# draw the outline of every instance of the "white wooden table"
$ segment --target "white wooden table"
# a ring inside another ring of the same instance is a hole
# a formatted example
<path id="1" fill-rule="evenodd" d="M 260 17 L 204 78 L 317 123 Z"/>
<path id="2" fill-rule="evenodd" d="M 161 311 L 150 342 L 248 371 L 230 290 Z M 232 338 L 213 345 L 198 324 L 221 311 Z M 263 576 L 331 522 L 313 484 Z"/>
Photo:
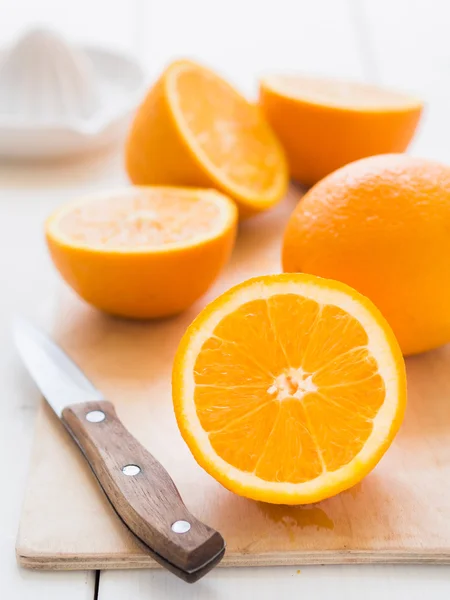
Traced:
<path id="1" fill-rule="evenodd" d="M 271 70 L 306 71 L 388 84 L 421 94 L 430 104 L 412 152 L 450 162 L 450 3 L 446 0 L 221 0 L 124 0 L 113 3 L 107 0 L 80 0 L 70 3 L 51 0 L 4 0 L 0 7 L 0 43 L 7 43 L 22 29 L 36 21 L 51 25 L 76 39 L 122 48 L 140 57 L 152 79 L 170 58 L 185 55 L 202 60 L 221 70 L 246 93 L 255 94 L 257 74 Z M 2 285 L 0 291 L 0 450 L 2 458 L 2 487 L 0 497 L 0 596 L 6 600 L 87 600 L 202 599 L 257 598 L 263 600 L 296 597 L 350 599 L 418 599 L 426 596 L 435 600 L 450 598 L 450 567 L 358 566 L 289 568 L 217 569 L 195 586 L 188 586 L 161 571 L 43 573 L 20 570 L 15 565 L 14 544 L 32 437 L 34 416 L 39 395 L 21 366 L 11 344 L 9 325 L 13 313 L 21 313 L 43 323 L 50 319 L 57 286 L 61 285 L 51 266 L 43 243 L 42 226 L 46 215 L 65 200 L 88 190 L 110 187 L 126 181 L 119 148 L 83 161 L 42 166 L 0 163 L 0 269 Z"/>

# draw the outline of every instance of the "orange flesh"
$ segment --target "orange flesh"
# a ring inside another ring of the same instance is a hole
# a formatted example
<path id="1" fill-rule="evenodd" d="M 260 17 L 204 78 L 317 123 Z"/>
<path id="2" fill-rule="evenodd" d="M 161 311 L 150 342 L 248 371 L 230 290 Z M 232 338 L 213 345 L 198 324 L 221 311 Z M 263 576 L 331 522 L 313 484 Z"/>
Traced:
<path id="1" fill-rule="evenodd" d="M 336 105 L 345 108 L 372 108 L 376 109 L 391 108 L 404 108 L 407 104 L 414 104 L 414 99 L 404 94 L 358 82 L 283 76 L 267 77 L 267 81 L 274 90 L 290 97 L 330 106 Z"/>
<path id="2" fill-rule="evenodd" d="M 311 480 L 326 471 L 334 471 L 350 462 L 361 449 L 372 431 L 373 421 L 385 398 L 384 384 L 378 372 L 377 364 L 367 348 L 368 336 L 357 320 L 343 310 L 331 305 L 320 306 L 314 301 L 291 293 L 248 302 L 222 320 L 202 347 L 195 364 L 195 400 L 198 417 L 216 453 L 227 462 L 241 470 L 253 473 L 263 480 L 296 483 Z"/>
<path id="3" fill-rule="evenodd" d="M 211 73 L 195 68 L 190 68 L 186 65 L 177 73 L 176 84 L 178 106 L 183 117 L 184 125 L 189 132 L 192 144 L 198 147 L 213 166 L 238 186 L 264 193 L 273 186 L 274 179 L 278 177 L 280 166 L 280 158 L 274 147 L 272 135 L 263 122 L 258 109 L 246 101 L 226 83 Z"/>
<path id="4" fill-rule="evenodd" d="M 188 241 L 197 236 L 211 232 L 220 222 L 220 211 L 214 203 L 208 201 L 203 191 L 203 198 L 190 191 L 188 195 L 166 190 L 145 190 L 141 189 L 132 194 L 128 192 L 120 196 L 103 198 L 80 205 L 64 215 L 59 222 L 59 231 L 73 242 L 90 247 L 98 246 L 104 248 L 125 248 L 130 249 L 150 246 L 157 247 L 178 242 Z"/>

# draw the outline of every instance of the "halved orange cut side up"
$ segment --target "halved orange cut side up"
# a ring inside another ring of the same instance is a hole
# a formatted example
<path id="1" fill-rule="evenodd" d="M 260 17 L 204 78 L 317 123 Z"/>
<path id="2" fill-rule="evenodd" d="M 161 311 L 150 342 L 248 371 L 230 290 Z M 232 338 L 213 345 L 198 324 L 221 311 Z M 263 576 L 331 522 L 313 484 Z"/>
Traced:
<path id="1" fill-rule="evenodd" d="M 274 503 L 295 504 L 316 502 L 350 487 L 362 479 L 377 463 L 391 443 L 402 421 L 406 402 L 406 379 L 403 359 L 394 335 L 379 312 L 369 300 L 344 284 L 303 274 L 283 274 L 252 279 L 232 289 L 205 308 L 185 334 L 175 360 L 173 376 L 174 408 L 181 432 L 198 463 L 227 488 L 246 497 Z"/>
<path id="2" fill-rule="evenodd" d="M 158 318 L 176 314 L 186 309 L 208 290 L 229 258 L 234 244 L 237 222 L 237 210 L 231 199 L 213 190 L 175 187 L 135 186 L 126 189 L 100 193 L 76 201 L 60 208 L 46 222 L 46 238 L 54 264 L 65 280 L 84 300 L 102 311 L 115 315 L 137 319 Z"/>

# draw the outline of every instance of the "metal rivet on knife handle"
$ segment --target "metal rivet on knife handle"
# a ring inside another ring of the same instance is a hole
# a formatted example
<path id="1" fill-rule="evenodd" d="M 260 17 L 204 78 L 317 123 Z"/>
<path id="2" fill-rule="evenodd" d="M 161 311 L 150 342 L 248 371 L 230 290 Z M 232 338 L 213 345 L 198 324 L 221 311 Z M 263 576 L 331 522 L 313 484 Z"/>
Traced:
<path id="1" fill-rule="evenodd" d="M 101 422 L 105 420 L 106 416 L 104 412 L 97 410 L 93 410 L 95 411 L 91 411 L 86 414 L 86 420 L 92 423 L 97 423 Z"/>
<path id="2" fill-rule="evenodd" d="M 130 464 L 129 465 L 125 465 L 122 469 L 122 471 L 125 475 L 130 476 L 134 476 L 140 473 L 141 471 L 140 467 L 136 465 Z"/>
<path id="3" fill-rule="evenodd" d="M 191 524 L 188 522 L 184 520 L 178 520 L 173 523 L 171 527 L 172 531 L 179 534 L 187 533 L 191 528 Z"/>

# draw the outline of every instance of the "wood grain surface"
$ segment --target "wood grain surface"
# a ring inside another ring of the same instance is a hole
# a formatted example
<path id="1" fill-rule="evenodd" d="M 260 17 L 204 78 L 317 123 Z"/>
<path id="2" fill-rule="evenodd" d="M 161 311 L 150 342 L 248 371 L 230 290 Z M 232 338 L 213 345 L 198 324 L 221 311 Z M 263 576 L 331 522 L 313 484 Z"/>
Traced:
<path id="1" fill-rule="evenodd" d="M 220 565 L 294 565 L 322 563 L 450 562 L 450 346 L 407 360 L 409 400 L 405 422 L 392 447 L 377 468 L 358 486 L 324 502 L 304 507 L 273 506 L 244 499 L 227 491 L 196 464 L 178 432 L 172 408 L 170 382 L 172 360 L 179 341 L 187 326 L 205 303 L 230 286 L 256 274 L 280 271 L 280 242 L 285 223 L 299 196 L 299 192 L 293 190 L 276 210 L 241 225 L 236 249 L 231 262 L 209 295 L 179 317 L 151 323 L 139 323 L 109 318 L 88 307 L 67 291 L 62 298 L 55 325 L 55 337 L 115 406 L 119 417 L 136 438 L 163 464 L 173 478 L 189 510 L 201 520 L 221 532 L 227 543 L 227 554 Z M 38 421 L 27 494 L 25 498 L 17 546 L 19 564 L 36 569 L 142 568 L 157 566 L 116 516 L 106 500 L 79 451 L 51 411 L 43 403 Z"/>
<path id="2" fill-rule="evenodd" d="M 97 479 L 119 517 L 149 550 L 153 558 L 164 567 L 189 583 L 195 582 L 217 564 L 223 556 L 225 548 L 224 541 L 220 534 L 197 519 L 188 511 L 167 471 L 124 427 L 118 418 L 112 402 L 104 400 L 71 405 L 63 410 L 61 419 L 80 448 Z M 172 524 L 177 521 L 190 523 L 190 530 L 179 533 L 172 530 Z M 89 413 L 103 415 L 103 420 L 91 422 L 87 417 Z M 138 473 L 126 474 L 125 467 L 138 469 Z"/>

